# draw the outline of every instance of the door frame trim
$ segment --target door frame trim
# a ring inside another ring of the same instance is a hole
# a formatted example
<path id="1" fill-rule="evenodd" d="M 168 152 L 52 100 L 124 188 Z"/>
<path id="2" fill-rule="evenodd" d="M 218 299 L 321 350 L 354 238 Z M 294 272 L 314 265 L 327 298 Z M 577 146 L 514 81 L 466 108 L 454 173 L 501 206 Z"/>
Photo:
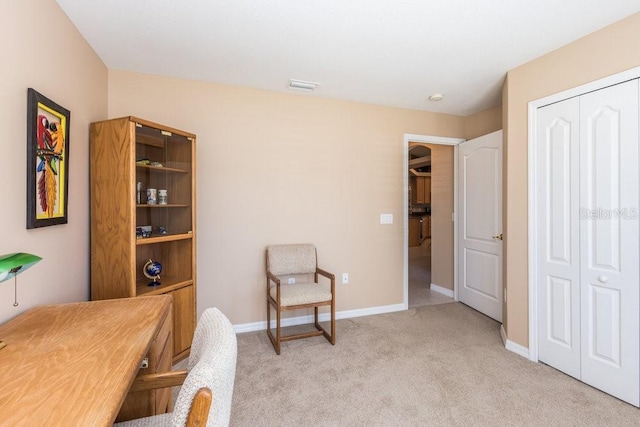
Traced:
<path id="1" fill-rule="evenodd" d="M 537 190 L 537 168 L 538 164 L 536 144 L 537 138 L 537 110 L 541 107 L 570 98 L 630 80 L 640 78 L 640 66 L 618 73 L 532 101 L 528 102 L 528 290 L 529 302 L 528 309 L 529 313 L 528 320 L 529 326 L 528 330 L 529 340 L 528 359 L 534 362 L 538 362 L 538 291 L 536 286 L 538 275 L 537 257 L 538 243 L 536 235 L 536 228 L 538 221 Z"/>
<path id="2" fill-rule="evenodd" d="M 458 203 L 457 199 L 458 191 L 458 182 L 457 178 L 458 168 L 458 145 L 467 139 L 416 134 L 404 134 L 403 147 L 403 222 L 404 226 L 403 265 L 403 301 L 404 309 L 408 310 L 408 229 L 409 225 L 408 216 L 408 191 L 409 187 L 408 158 L 408 152 L 409 142 L 425 143 L 437 145 L 447 145 L 454 146 L 454 168 L 453 172 L 454 194 L 454 208 L 453 217 L 454 227 L 454 258 L 453 262 L 454 270 L 454 300 L 458 301 L 458 259 L 457 251 L 458 247 L 457 240 L 457 219 Z"/>

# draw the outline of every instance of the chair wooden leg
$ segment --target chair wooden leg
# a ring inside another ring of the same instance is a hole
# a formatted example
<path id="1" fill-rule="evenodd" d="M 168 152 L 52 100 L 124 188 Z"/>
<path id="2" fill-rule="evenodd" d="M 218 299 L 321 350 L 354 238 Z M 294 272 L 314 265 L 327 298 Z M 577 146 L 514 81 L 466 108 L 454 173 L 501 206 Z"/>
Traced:
<path id="1" fill-rule="evenodd" d="M 320 330 L 321 328 L 320 323 L 319 325 L 319 321 L 318 306 L 314 307 L 314 323 L 316 328 Z"/>
<path id="2" fill-rule="evenodd" d="M 277 324 L 276 327 L 276 352 L 279 356 L 280 355 L 281 345 L 281 312 L 279 308 L 276 311 Z"/>
<path id="3" fill-rule="evenodd" d="M 320 325 L 319 320 L 318 307 L 314 307 L 314 324 L 317 329 L 322 332 L 322 335 L 334 346 L 336 341 L 335 334 L 335 306 L 332 302 L 331 309 L 331 315 L 330 324 L 331 332 L 329 333 L 324 327 Z"/>
<path id="4" fill-rule="evenodd" d="M 335 345 L 336 339 L 335 302 L 332 300 L 331 309 L 330 332 L 321 325 L 319 321 L 319 307 L 314 305 L 314 324 L 317 330 L 318 331 L 284 336 L 282 335 L 281 320 L 281 316 L 282 312 L 278 308 L 272 301 L 268 300 L 267 309 L 267 333 L 277 355 L 280 355 L 281 351 L 281 342 L 322 335 L 333 345 Z M 275 337 L 272 332 L 271 325 L 271 311 L 272 306 L 276 312 L 276 330 Z"/>
<path id="5" fill-rule="evenodd" d="M 267 330 L 269 331 L 271 327 L 270 318 L 271 311 L 271 306 L 269 301 L 267 297 Z"/>
<path id="6" fill-rule="evenodd" d="M 277 310 L 277 320 L 276 337 L 274 337 L 271 328 L 271 305 L 269 301 L 267 301 L 267 334 L 275 350 L 278 355 L 280 354 L 280 338 L 281 340 L 280 331 L 280 314 Z"/>
<path id="7" fill-rule="evenodd" d="M 333 299 L 331 305 L 331 339 L 330 341 L 332 345 L 335 345 L 336 340 L 335 315 L 335 299 Z"/>

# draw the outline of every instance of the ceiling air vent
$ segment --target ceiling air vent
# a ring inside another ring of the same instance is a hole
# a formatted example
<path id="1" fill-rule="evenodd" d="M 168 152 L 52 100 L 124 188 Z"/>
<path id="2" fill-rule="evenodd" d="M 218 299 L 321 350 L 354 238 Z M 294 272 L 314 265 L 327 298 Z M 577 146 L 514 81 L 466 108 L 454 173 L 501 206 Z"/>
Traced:
<path id="1" fill-rule="evenodd" d="M 289 82 L 289 89 L 302 91 L 309 92 L 313 92 L 318 85 L 318 83 L 306 81 L 291 79 Z"/>

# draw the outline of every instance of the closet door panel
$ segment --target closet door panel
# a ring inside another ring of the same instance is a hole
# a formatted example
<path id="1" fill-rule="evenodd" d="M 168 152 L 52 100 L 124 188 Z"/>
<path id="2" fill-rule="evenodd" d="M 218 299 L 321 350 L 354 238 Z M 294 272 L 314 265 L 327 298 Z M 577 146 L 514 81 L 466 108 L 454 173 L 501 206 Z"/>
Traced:
<path id="1" fill-rule="evenodd" d="M 581 303 L 582 381 L 636 405 L 639 397 L 639 326 L 638 305 L 640 296 L 638 290 L 639 282 L 638 263 L 640 259 L 638 211 L 639 207 L 638 142 L 638 81 L 634 80 L 580 96 L 580 160 L 581 210 L 584 214 L 580 223 L 581 281 Z"/>
<path id="2" fill-rule="evenodd" d="M 538 157 L 538 218 L 537 237 L 541 250 L 538 255 L 538 305 L 539 309 L 538 328 L 538 359 L 574 377 L 580 378 L 580 296 L 579 205 L 579 127 L 579 101 L 577 97 L 538 109 L 537 135 Z"/>

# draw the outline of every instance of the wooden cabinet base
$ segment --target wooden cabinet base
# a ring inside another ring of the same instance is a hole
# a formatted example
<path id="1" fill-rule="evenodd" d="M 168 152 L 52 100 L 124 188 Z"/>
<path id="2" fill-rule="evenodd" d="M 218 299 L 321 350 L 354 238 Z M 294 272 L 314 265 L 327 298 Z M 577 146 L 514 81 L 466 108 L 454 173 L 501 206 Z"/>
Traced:
<path id="1" fill-rule="evenodd" d="M 416 218 L 409 218 L 409 241 L 408 243 L 409 247 L 420 246 L 420 219 Z"/>
<path id="2" fill-rule="evenodd" d="M 174 321 L 173 326 L 173 363 L 176 363 L 189 355 L 190 348 L 195 330 L 196 307 L 195 306 L 195 290 L 193 284 L 173 291 L 169 293 L 173 298 Z"/>

